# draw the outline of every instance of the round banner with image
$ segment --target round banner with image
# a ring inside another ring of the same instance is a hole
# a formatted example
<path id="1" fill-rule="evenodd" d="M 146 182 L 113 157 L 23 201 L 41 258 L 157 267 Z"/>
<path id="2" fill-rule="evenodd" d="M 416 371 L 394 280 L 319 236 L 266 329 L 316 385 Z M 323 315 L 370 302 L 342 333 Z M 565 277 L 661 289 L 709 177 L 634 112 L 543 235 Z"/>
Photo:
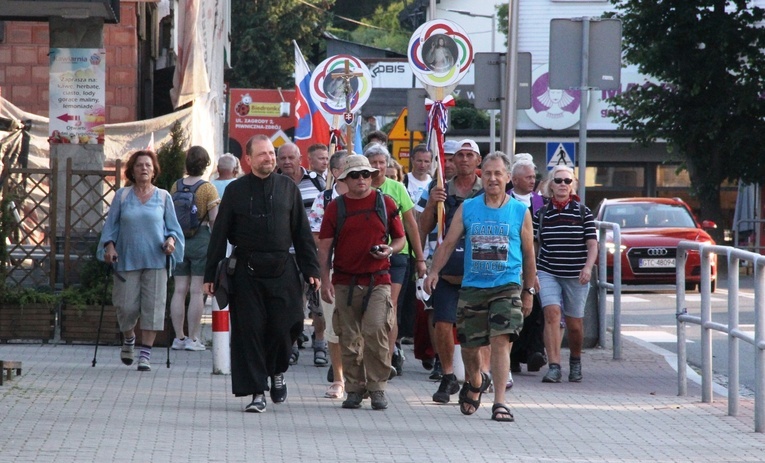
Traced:
<path id="1" fill-rule="evenodd" d="M 334 55 L 321 62 L 313 72 L 310 82 L 310 89 L 311 97 L 321 110 L 332 115 L 343 115 L 347 113 L 354 113 L 361 108 L 368 99 L 371 93 L 371 74 L 368 68 L 359 58 L 349 55 Z M 346 62 L 348 66 L 346 73 Z"/>
<path id="2" fill-rule="evenodd" d="M 473 49 L 472 44 L 467 34 L 461 26 L 449 20 L 439 19 L 427 22 L 419 27 L 411 37 L 408 48 L 408 61 L 416 77 L 426 85 L 437 87 L 446 87 L 456 83 L 464 77 L 473 61 Z"/>

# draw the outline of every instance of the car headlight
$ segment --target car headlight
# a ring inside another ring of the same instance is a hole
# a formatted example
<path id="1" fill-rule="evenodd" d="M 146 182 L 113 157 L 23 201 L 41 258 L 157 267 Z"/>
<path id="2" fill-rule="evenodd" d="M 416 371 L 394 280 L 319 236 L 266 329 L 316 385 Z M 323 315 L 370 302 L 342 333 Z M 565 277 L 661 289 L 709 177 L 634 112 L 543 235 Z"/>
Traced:
<path id="1" fill-rule="evenodd" d="M 615 254 L 616 250 L 616 247 L 614 243 L 610 242 L 609 242 L 607 243 L 606 244 L 606 249 L 609 254 Z M 623 253 L 626 251 L 627 247 L 624 245 L 620 245 L 620 252 Z"/>

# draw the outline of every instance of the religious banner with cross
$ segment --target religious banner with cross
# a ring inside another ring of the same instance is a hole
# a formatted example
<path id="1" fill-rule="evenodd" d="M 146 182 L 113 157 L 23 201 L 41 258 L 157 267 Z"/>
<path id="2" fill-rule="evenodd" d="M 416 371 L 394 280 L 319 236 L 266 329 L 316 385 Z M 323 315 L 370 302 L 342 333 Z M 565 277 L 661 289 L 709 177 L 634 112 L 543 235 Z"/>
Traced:
<path id="1" fill-rule="evenodd" d="M 443 187 L 443 179 L 444 163 L 442 154 L 445 134 L 448 126 L 448 107 L 454 104 L 450 95 L 467 72 L 473 60 L 473 48 L 469 37 L 462 27 L 449 20 L 437 19 L 425 23 L 416 30 L 409 41 L 408 51 L 408 62 L 414 74 L 422 83 L 431 99 L 425 103 L 428 111 L 427 130 L 427 144 L 433 155 L 433 164 L 436 168 L 435 176 L 438 187 Z M 439 203 L 437 211 L 437 230 L 438 242 L 442 242 L 444 231 L 444 212 L 443 203 Z"/>
<path id="2" fill-rule="evenodd" d="M 336 132 L 339 128 L 341 115 L 346 125 L 345 143 L 349 153 L 353 152 L 353 121 L 356 113 L 368 99 L 371 93 L 371 74 L 367 66 L 359 58 L 349 55 L 335 55 L 326 59 L 316 67 L 312 76 L 310 90 L 312 99 L 316 102 L 321 110 L 333 116 L 332 130 Z"/>

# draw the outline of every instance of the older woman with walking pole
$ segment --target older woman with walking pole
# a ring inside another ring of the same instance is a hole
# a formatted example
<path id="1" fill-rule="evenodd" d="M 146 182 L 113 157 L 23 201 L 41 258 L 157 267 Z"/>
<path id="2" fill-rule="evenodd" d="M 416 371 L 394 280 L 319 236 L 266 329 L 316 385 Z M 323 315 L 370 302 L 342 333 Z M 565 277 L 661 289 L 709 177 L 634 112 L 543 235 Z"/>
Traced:
<path id="1" fill-rule="evenodd" d="M 112 298 L 117 310 L 118 323 L 123 336 L 120 358 L 125 365 L 133 365 L 136 339 L 135 329 L 139 319 L 143 337 L 139 346 L 138 371 L 150 371 L 151 351 L 157 332 L 164 329 L 168 274 L 176 262 L 183 260 L 184 246 L 184 235 L 176 217 L 172 199 L 168 192 L 152 185 L 160 172 L 157 156 L 152 150 L 141 150 L 132 154 L 126 164 L 125 173 L 130 185 L 116 192 L 108 214 L 99 245 L 99 258 L 112 265 L 115 272 L 119 272 L 125 281 L 115 277 Z M 166 267 L 166 256 L 170 257 L 170 264 Z"/>

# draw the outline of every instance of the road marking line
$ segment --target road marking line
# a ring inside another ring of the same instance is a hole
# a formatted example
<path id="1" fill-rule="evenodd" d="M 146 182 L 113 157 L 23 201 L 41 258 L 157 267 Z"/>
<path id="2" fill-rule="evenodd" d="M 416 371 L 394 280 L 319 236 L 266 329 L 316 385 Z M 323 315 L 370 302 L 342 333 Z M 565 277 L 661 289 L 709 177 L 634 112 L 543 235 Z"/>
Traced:
<path id="1" fill-rule="evenodd" d="M 634 337 L 650 343 L 677 343 L 677 336 L 674 334 L 668 333 L 664 331 L 622 331 L 623 335 Z M 694 343 L 690 340 L 687 340 L 687 343 Z"/>
<path id="2" fill-rule="evenodd" d="M 652 302 L 648 299 L 634 296 L 628 296 L 622 295 L 621 300 L 622 303 L 639 303 Z M 613 302 L 613 295 L 607 295 L 607 299 L 609 302 Z"/>

